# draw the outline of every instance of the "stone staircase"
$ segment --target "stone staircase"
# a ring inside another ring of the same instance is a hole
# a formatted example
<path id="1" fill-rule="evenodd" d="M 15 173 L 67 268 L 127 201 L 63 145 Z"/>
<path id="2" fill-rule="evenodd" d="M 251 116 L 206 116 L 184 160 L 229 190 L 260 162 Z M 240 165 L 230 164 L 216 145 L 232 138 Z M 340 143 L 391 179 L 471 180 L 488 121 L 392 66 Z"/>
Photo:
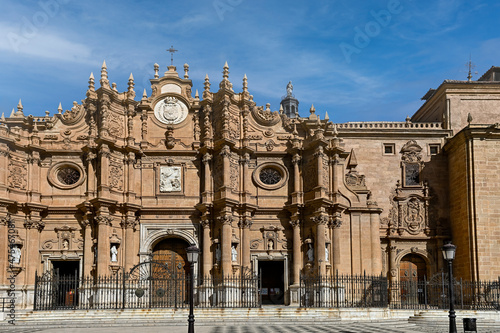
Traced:
<path id="1" fill-rule="evenodd" d="M 281 325 L 285 324 L 290 325 L 299 324 L 304 325 L 321 323 L 326 325 L 352 321 L 371 321 L 382 322 L 389 327 L 408 327 L 408 325 L 422 327 L 424 333 L 426 326 L 448 327 L 448 312 L 437 310 L 403 310 L 368 308 L 351 308 L 333 309 L 323 308 L 267 307 L 260 308 L 194 309 L 196 323 L 208 326 L 224 326 L 238 324 Z M 28 328 L 45 327 L 80 327 L 97 326 L 101 327 L 116 326 L 160 326 L 165 325 L 183 326 L 187 325 L 189 309 L 127 309 L 125 310 L 66 310 L 38 311 L 22 310 L 16 312 L 16 325 Z M 462 318 L 470 317 L 477 318 L 478 328 L 489 328 L 492 332 L 500 331 L 500 313 L 496 311 L 457 311 L 457 328 L 462 331 Z M 0 328 L 9 326 L 6 319 L 0 322 Z"/>
<path id="2" fill-rule="evenodd" d="M 324 309 L 320 308 L 308 309 L 293 307 L 264 307 L 262 308 L 249 308 L 239 309 L 235 308 L 219 309 L 195 309 L 194 313 L 196 322 L 206 325 L 226 325 L 238 323 L 264 324 L 293 324 L 336 323 L 347 320 L 368 320 L 377 321 L 381 320 L 399 322 L 403 319 L 406 323 L 408 318 L 414 311 L 397 311 L 386 309 Z M 64 310 L 42 311 L 17 311 L 15 321 L 17 326 L 32 327 L 40 326 L 63 327 L 80 327 L 92 325 L 107 326 L 148 326 L 171 325 L 186 325 L 189 311 L 185 309 L 127 309 L 125 310 Z M 5 319 L 0 326 L 8 325 Z"/>
<path id="3" fill-rule="evenodd" d="M 500 331 L 500 311 L 483 311 L 461 310 L 457 310 L 456 315 L 457 330 L 463 333 L 463 318 L 476 318 L 476 322 L 478 331 L 479 332 L 485 329 L 492 329 L 496 328 L 499 333 Z M 448 310 L 426 310 L 424 311 L 416 311 L 415 315 L 409 317 L 408 322 L 417 324 L 418 326 L 448 327 L 449 323 Z"/>

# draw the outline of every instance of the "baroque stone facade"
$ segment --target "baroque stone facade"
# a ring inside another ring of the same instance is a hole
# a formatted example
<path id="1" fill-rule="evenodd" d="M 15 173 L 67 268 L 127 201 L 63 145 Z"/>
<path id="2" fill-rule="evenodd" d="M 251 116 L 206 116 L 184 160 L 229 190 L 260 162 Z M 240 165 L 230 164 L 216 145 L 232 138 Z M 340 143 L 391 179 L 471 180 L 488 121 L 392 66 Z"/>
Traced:
<path id="1" fill-rule="evenodd" d="M 492 80 L 500 69 L 494 66 L 479 81 L 447 81 L 426 93 L 424 106 L 404 122 L 352 122 L 335 124 L 318 116 L 312 106 L 308 117 L 298 117 L 298 102 L 292 95 L 293 86 L 289 82 L 285 104 L 278 112 L 255 104 L 245 76 L 241 93 L 234 90 L 226 63 L 216 92 L 207 75 L 202 93 L 193 93 L 187 64 L 181 78 L 173 65 L 160 77 L 158 64 L 151 82 L 153 94 L 136 99 L 133 76 L 129 78 L 127 91 L 121 93 L 109 84 L 106 64 L 102 66 L 98 90 L 91 74 L 85 99 L 68 110 L 43 117 L 25 116 L 21 102 L 9 118 L 2 117 L 0 128 L 0 239 L 5 248 L 0 253 L 0 286 L 5 294 L 11 272 L 15 272 L 20 305 L 32 306 L 35 274 L 55 269 L 80 276 L 114 274 L 121 269 L 128 271 L 138 263 L 174 254 L 185 265 L 185 247 L 193 243 L 201 249 L 201 258 L 195 269 L 197 275 L 212 276 L 255 273 L 283 276 L 280 288 L 284 304 L 295 304 L 301 275 L 365 274 L 386 276 L 397 281 L 414 264 L 415 274 L 431 276 L 441 271 L 444 265 L 440 249 L 447 239 L 457 244 L 456 274 L 467 279 L 496 279 L 500 274 L 496 261 L 500 254 L 500 190 L 499 149 L 500 82 Z M 8 243 L 14 244 L 11 258 Z"/>

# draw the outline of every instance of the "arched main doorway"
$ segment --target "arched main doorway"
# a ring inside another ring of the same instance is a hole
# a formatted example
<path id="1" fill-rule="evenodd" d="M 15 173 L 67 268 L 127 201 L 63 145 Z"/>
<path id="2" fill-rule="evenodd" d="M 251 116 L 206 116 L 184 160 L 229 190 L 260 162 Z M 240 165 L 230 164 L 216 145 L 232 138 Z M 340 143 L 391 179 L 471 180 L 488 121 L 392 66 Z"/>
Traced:
<path id="1" fill-rule="evenodd" d="M 181 278 L 185 276 L 189 273 L 189 264 L 187 260 L 186 248 L 190 245 L 185 241 L 178 238 L 166 238 L 159 242 L 153 247 L 152 254 L 152 260 L 155 261 L 160 262 L 167 265 L 169 277 L 176 277 Z"/>
<path id="2" fill-rule="evenodd" d="M 427 266 L 425 260 L 421 256 L 414 254 L 408 254 L 401 259 L 400 266 L 400 282 L 401 302 L 409 304 L 421 304 L 425 302 L 424 288 L 425 278 L 427 274 Z"/>

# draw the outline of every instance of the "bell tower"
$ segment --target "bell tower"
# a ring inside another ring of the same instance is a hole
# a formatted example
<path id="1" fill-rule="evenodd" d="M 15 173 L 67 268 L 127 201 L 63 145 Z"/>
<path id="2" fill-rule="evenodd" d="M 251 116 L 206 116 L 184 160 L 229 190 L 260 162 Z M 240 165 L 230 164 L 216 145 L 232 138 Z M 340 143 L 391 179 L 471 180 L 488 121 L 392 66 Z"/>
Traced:
<path id="1" fill-rule="evenodd" d="M 290 80 L 286 87 L 287 93 L 287 95 L 283 96 L 281 102 L 281 106 L 284 111 L 283 112 L 290 118 L 295 118 L 299 117 L 298 106 L 299 102 L 295 97 L 293 93 L 293 86 L 291 81 Z"/>

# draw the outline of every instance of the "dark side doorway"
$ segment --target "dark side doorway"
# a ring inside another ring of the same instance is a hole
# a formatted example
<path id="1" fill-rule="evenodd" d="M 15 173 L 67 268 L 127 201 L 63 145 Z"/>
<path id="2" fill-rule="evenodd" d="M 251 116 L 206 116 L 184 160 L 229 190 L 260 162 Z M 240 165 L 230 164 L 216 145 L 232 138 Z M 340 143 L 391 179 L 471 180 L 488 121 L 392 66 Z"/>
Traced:
<path id="1" fill-rule="evenodd" d="M 52 261 L 54 276 L 57 281 L 54 285 L 54 302 L 56 307 L 66 307 L 70 308 L 75 306 L 78 302 L 79 273 L 79 261 Z"/>
<path id="2" fill-rule="evenodd" d="M 284 305 L 284 261 L 259 261 L 259 270 L 261 275 L 262 281 L 261 292 L 263 305 Z"/>

